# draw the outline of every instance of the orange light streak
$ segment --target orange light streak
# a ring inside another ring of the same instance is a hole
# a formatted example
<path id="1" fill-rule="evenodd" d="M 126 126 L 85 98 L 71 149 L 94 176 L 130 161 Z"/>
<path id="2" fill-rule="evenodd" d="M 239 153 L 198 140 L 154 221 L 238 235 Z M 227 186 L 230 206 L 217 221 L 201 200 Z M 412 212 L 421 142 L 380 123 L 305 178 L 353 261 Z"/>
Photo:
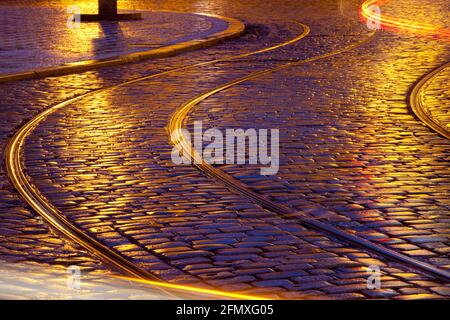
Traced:
<path id="1" fill-rule="evenodd" d="M 185 291 L 200 294 L 204 294 L 213 296 L 217 298 L 226 298 L 244 300 L 271 300 L 270 298 L 264 297 L 232 292 L 223 291 L 196 287 L 185 285 L 180 285 L 163 282 L 134 278 L 119 276 L 117 278 L 131 281 L 144 284 L 149 285 L 171 289 Z"/>
<path id="2" fill-rule="evenodd" d="M 380 26 L 385 29 L 391 29 L 424 35 L 443 38 L 448 41 L 450 40 L 450 30 L 442 28 L 428 24 L 417 23 L 409 20 L 387 16 L 388 15 L 379 14 L 372 9 L 374 5 L 379 7 L 382 3 L 389 1 L 387 0 L 367 0 L 361 5 L 360 14 L 366 21 L 375 22 L 379 22 Z"/>

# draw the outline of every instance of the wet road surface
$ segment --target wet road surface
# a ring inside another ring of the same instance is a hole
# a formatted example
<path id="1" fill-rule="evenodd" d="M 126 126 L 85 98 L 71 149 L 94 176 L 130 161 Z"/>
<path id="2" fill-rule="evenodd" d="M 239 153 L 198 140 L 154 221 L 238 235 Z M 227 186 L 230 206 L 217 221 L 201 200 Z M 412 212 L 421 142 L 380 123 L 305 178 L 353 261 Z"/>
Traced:
<path id="1" fill-rule="evenodd" d="M 171 147 L 165 127 L 172 113 L 189 99 L 226 82 L 292 59 L 303 59 L 338 49 L 367 37 L 370 32 L 356 19 L 357 2 L 345 2 L 346 15 L 340 15 L 332 1 L 322 1 L 320 11 L 310 5 L 294 11 L 289 5 L 276 7 L 283 20 L 266 14 L 261 9 L 245 14 L 251 4 L 222 7 L 220 13 L 242 19 L 249 27 L 245 37 L 208 49 L 158 61 L 103 69 L 78 75 L 2 85 L 5 140 L 24 119 L 23 111 L 12 113 L 8 107 L 13 103 L 31 115 L 54 103 L 104 85 L 119 83 L 132 77 L 222 56 L 256 50 L 296 37 L 303 29 L 290 18 L 310 25 L 312 35 L 290 46 L 253 57 L 195 68 L 100 93 L 81 100 L 48 117 L 28 139 L 24 148 L 26 171 L 37 188 L 77 226 L 111 248 L 164 280 L 180 283 L 204 284 L 225 290 L 274 295 L 285 298 L 324 296 L 335 298 L 391 297 L 405 299 L 449 296 L 449 285 L 428 278 L 405 266 L 391 262 L 279 217 L 232 193 L 190 166 L 174 166 L 170 158 Z M 449 227 L 448 204 L 448 141 L 427 129 L 409 113 L 406 100 L 409 87 L 423 74 L 448 60 L 448 43 L 393 33 L 381 32 L 374 41 L 343 55 L 283 70 L 228 89 L 204 101 L 190 115 L 189 121 L 202 120 L 205 126 L 224 128 L 281 128 L 281 169 L 275 177 L 258 176 L 259 167 L 227 165 L 221 169 L 274 200 L 304 211 L 310 206 L 334 211 L 334 215 L 321 217 L 329 223 L 448 270 Z M 5 179 L 2 204 L 9 213 L 10 225 L 2 221 L 0 226 L 9 232 L 0 245 L 12 260 L 19 255 L 7 246 L 34 231 L 35 220 L 20 218 L 32 215 L 21 203 Z M 383 273 L 381 290 L 368 290 L 366 267 L 379 264 Z M 40 243 L 29 243 L 23 249 L 42 249 Z"/>

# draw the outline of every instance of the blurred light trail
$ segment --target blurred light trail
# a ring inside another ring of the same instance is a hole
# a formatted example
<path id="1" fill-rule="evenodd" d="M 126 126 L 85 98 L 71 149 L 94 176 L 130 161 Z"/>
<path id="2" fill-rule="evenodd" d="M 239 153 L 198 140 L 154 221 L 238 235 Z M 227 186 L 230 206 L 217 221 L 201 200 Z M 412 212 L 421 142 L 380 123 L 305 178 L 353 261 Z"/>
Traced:
<path id="1" fill-rule="evenodd" d="M 253 300 L 270 300 L 266 297 L 256 296 L 248 294 L 236 293 L 169 283 L 125 277 L 112 274 L 107 271 L 99 270 L 91 272 L 79 267 L 78 286 L 72 286 L 74 275 L 68 271 L 75 265 L 69 267 L 41 265 L 33 263 L 9 263 L 0 260 L 0 299 L 36 299 L 65 300 L 82 299 L 86 300 L 97 299 L 115 299 L 164 300 L 193 299 L 209 300 L 226 299 Z"/>
<path id="2" fill-rule="evenodd" d="M 101 270 L 89 271 L 89 268 L 73 265 L 69 267 L 58 265 L 49 265 L 30 262 L 18 263 L 7 262 L 0 260 L 0 300 L 39 300 L 43 299 L 50 300 L 96 300 L 100 299 L 104 300 L 117 299 L 158 300 L 163 299 L 168 300 L 181 299 L 187 295 L 179 292 L 175 293 L 168 290 L 164 292 L 159 288 L 142 285 L 138 285 L 125 280 L 116 278 L 113 274 L 105 270 Z M 196 295 L 200 299 L 211 298 L 206 295 Z M 78 274 L 69 271 L 74 269 L 79 270 Z"/>
<path id="3" fill-rule="evenodd" d="M 191 292 L 195 294 L 203 294 L 210 295 L 215 298 L 225 298 L 245 300 L 270 300 L 269 298 L 265 297 L 246 294 L 234 292 L 230 292 L 211 289 L 196 287 L 185 285 L 181 285 L 173 284 L 165 282 L 156 281 L 134 278 L 118 276 L 117 278 L 122 279 L 153 286 L 166 288 L 171 289 L 184 291 Z"/>
<path id="4" fill-rule="evenodd" d="M 366 0 L 361 6 L 360 13 L 362 17 L 366 22 L 379 23 L 379 27 L 385 29 L 391 29 L 397 31 L 404 31 L 421 35 L 442 38 L 445 40 L 450 41 L 450 30 L 429 24 L 424 24 L 400 18 L 392 17 L 381 14 L 374 9 L 378 7 L 389 0 Z"/>

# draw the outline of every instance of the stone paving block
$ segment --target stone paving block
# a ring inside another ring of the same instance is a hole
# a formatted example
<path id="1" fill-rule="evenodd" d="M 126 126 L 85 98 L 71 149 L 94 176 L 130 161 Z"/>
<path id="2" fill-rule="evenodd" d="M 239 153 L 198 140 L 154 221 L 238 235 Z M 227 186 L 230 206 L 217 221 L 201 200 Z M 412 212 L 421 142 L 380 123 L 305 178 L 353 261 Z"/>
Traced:
<path id="1" fill-rule="evenodd" d="M 450 297 L 450 288 L 449 286 L 443 287 L 444 286 L 440 287 L 432 287 L 431 290 L 432 291 L 442 296 L 446 297 Z"/>
<path id="2" fill-rule="evenodd" d="M 277 279 L 275 280 L 270 280 L 258 281 L 251 283 L 254 285 L 258 287 L 288 287 L 294 284 L 290 281 L 285 279 Z"/>

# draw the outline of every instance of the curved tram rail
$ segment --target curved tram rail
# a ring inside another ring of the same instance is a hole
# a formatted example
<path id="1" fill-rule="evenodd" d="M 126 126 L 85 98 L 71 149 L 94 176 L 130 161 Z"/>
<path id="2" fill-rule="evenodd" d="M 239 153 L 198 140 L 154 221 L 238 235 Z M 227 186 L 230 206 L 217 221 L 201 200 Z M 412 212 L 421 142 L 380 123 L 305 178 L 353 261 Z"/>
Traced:
<path id="1" fill-rule="evenodd" d="M 27 203 L 53 227 L 73 241 L 79 244 L 108 264 L 116 268 L 128 276 L 142 282 L 156 286 L 237 299 L 259 299 L 263 298 L 249 295 L 211 290 L 181 285 L 174 285 L 160 281 L 157 277 L 147 271 L 137 267 L 119 254 L 113 251 L 71 224 L 58 209 L 53 206 L 30 182 L 25 175 L 21 157 L 21 150 L 27 137 L 39 123 L 43 121 L 47 116 L 62 108 L 91 95 L 125 86 L 141 81 L 158 77 L 209 64 L 241 58 L 273 50 L 293 43 L 305 37 L 310 31 L 306 25 L 301 24 L 303 28 L 302 34 L 286 42 L 267 48 L 239 55 L 226 57 L 182 67 L 151 75 L 141 77 L 86 93 L 52 106 L 38 115 L 27 123 L 13 136 L 6 149 L 6 164 L 7 172 L 14 186 Z M 246 197 L 266 208 L 290 218 L 297 218 L 304 225 L 376 253 L 388 258 L 401 261 L 409 266 L 414 267 L 445 281 L 450 281 L 450 276 L 448 272 L 390 250 L 366 240 L 347 233 L 332 226 L 313 219 L 308 218 L 286 206 L 271 201 L 251 190 L 244 184 L 221 171 L 202 162 L 198 167 L 201 171 L 225 184 L 229 189 Z M 377 33 L 373 33 L 370 37 L 361 42 L 333 52 L 300 61 L 293 61 L 274 68 L 258 72 L 216 88 L 189 101 L 174 113 L 169 124 L 169 129 L 172 133 L 177 129 L 181 129 L 190 110 L 203 100 L 216 93 L 238 84 L 278 70 L 299 64 L 310 62 L 329 57 L 351 50 L 366 43 L 372 39 Z"/>
<path id="2" fill-rule="evenodd" d="M 333 56 L 353 49 L 366 43 L 372 39 L 376 33 L 375 31 L 371 37 L 359 43 L 355 44 L 334 52 L 295 62 L 291 62 L 277 67 L 252 74 L 217 87 L 194 98 L 181 106 L 172 116 L 169 122 L 169 130 L 171 134 L 171 140 L 172 144 L 180 146 L 182 150 L 183 154 L 190 156 L 195 166 L 202 172 L 225 185 L 230 190 L 249 199 L 258 205 L 271 211 L 280 214 L 284 217 L 297 219 L 301 223 L 306 226 L 327 234 L 343 241 L 380 255 L 386 258 L 404 263 L 410 267 L 421 270 L 427 274 L 446 282 L 450 281 L 450 272 L 436 267 L 432 265 L 410 257 L 360 237 L 344 231 L 331 225 L 306 216 L 300 212 L 296 211 L 289 207 L 272 201 L 252 190 L 248 186 L 217 168 L 203 161 L 202 157 L 196 151 L 184 137 L 182 131 L 190 112 L 201 102 L 217 93 L 239 84 L 276 71 L 293 66 Z"/>
<path id="3" fill-rule="evenodd" d="M 410 93 L 409 100 L 409 104 L 411 109 L 416 116 L 430 128 L 441 135 L 450 140 L 450 131 L 438 123 L 431 115 L 423 101 L 423 96 L 426 89 L 432 80 L 441 72 L 446 69 L 450 67 L 450 62 L 448 62 L 431 71 L 431 72 L 424 76 L 417 82 L 413 88 Z"/>
<path id="4" fill-rule="evenodd" d="M 17 131 L 7 145 L 5 152 L 5 162 L 7 174 L 13 185 L 28 205 L 42 217 L 58 232 L 86 249 L 107 264 L 120 271 L 126 275 L 125 279 L 133 280 L 161 288 L 171 289 L 234 299 L 243 299 L 247 300 L 264 299 L 264 297 L 195 287 L 186 285 L 177 285 L 161 281 L 156 276 L 132 263 L 114 251 L 99 242 L 76 227 L 55 207 L 37 189 L 26 176 L 22 162 L 21 153 L 26 137 L 48 116 L 56 111 L 82 99 L 98 93 L 118 88 L 142 81 L 202 66 L 246 57 L 266 52 L 295 43 L 308 35 L 311 29 L 306 25 L 296 22 L 303 30 L 301 34 L 285 42 L 269 47 L 246 53 L 203 62 L 182 67 L 155 74 L 139 77 L 116 85 L 108 86 L 82 94 L 70 99 L 54 105 L 43 111 L 28 122 Z"/>

